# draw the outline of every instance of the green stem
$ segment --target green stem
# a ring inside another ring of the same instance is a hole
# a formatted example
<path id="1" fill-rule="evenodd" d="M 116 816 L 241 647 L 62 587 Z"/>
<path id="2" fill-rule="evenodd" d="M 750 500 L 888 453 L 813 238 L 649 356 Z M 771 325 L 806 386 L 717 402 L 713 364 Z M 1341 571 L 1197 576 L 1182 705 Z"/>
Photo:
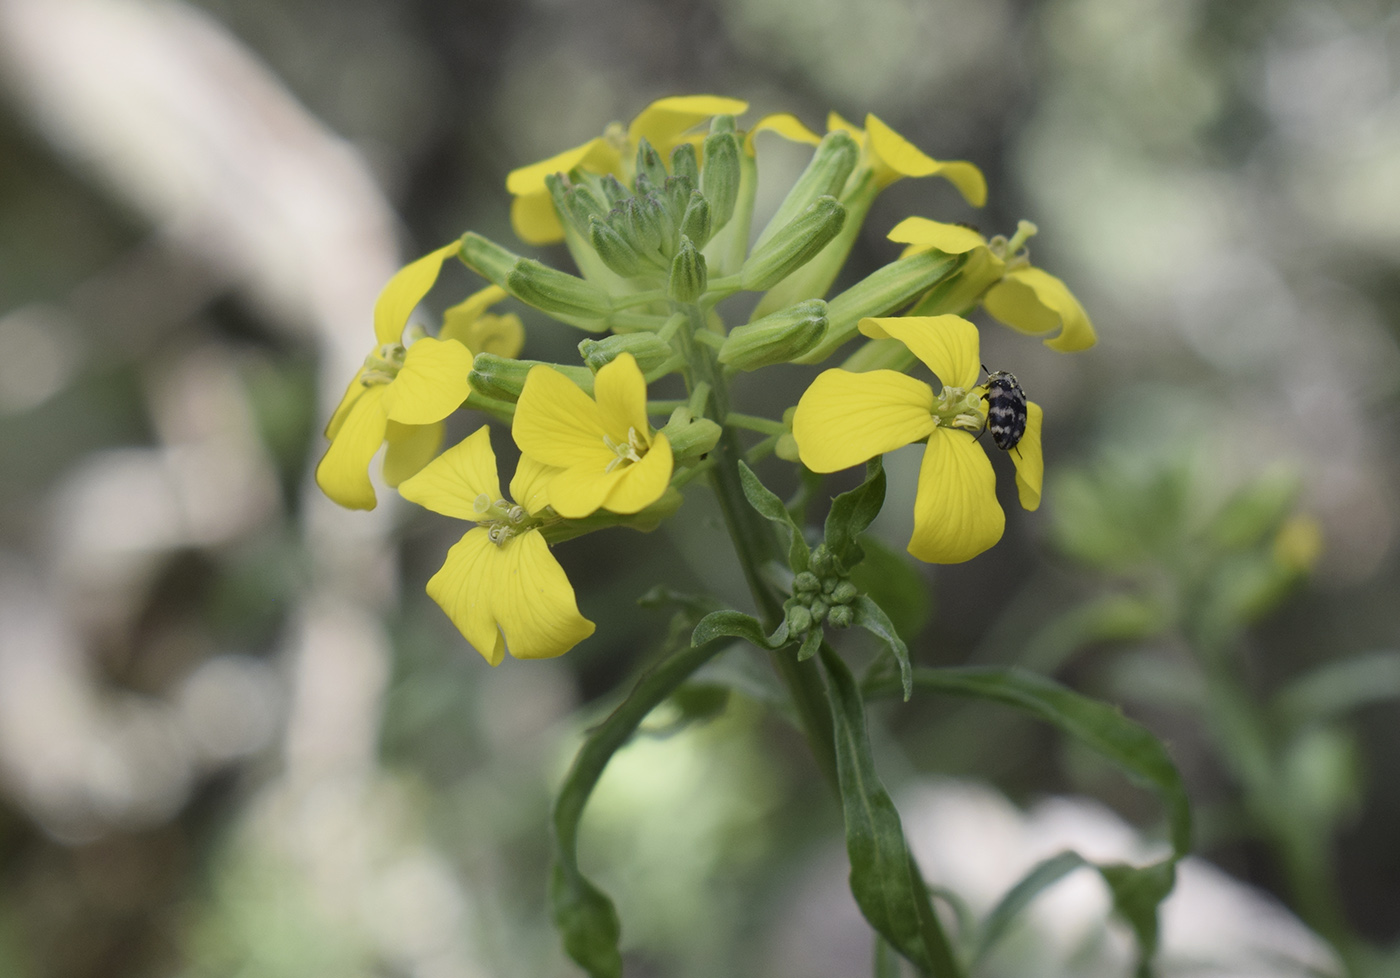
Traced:
<path id="1" fill-rule="evenodd" d="M 757 416 L 730 411 L 724 420 L 724 424 L 749 430 L 769 435 L 782 435 L 789 429 L 781 422 Z"/>
<path id="2" fill-rule="evenodd" d="M 764 579 L 762 566 L 781 557 L 781 548 L 771 525 L 748 505 L 739 480 L 738 463 L 745 455 L 733 428 L 725 428 L 710 455 L 709 479 L 765 630 L 771 633 L 783 619 L 783 597 Z M 789 649 L 770 652 L 770 660 L 787 687 L 815 761 L 833 789 L 837 788 L 834 732 L 825 690 L 815 659 L 799 662 Z M 706 416 L 722 425 L 729 414 L 729 393 L 722 369 L 711 349 L 693 341 L 695 333 L 706 328 L 704 315 L 697 305 L 686 306 L 690 325 L 677 332 L 688 365 L 684 373 L 689 390 L 706 384 L 710 388 Z"/>

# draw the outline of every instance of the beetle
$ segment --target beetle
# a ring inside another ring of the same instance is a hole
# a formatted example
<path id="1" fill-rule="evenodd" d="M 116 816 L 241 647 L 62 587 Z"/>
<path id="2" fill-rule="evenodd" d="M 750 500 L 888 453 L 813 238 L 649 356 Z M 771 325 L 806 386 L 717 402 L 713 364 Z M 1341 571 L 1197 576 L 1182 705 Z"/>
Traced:
<path id="1" fill-rule="evenodd" d="M 1027 401 L 1025 393 L 1015 376 L 1007 371 L 987 371 L 987 391 L 984 397 L 988 404 L 987 427 L 996 446 L 1006 452 L 1015 448 L 1023 436 L 1027 425 Z"/>

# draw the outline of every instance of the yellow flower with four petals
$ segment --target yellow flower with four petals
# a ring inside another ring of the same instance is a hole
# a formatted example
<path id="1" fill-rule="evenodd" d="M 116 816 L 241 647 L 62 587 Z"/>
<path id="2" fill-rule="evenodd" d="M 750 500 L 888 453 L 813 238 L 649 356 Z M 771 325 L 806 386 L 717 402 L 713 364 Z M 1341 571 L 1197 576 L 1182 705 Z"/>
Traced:
<path id="1" fill-rule="evenodd" d="M 527 457 L 561 470 L 548 484 L 548 502 L 561 517 L 580 520 L 601 508 L 619 514 L 635 514 L 659 499 L 668 487 L 674 466 L 670 443 L 664 433 L 651 431 L 646 412 L 646 380 L 631 353 L 624 353 L 597 371 L 593 399 L 562 374 L 543 364 L 531 369 L 517 404 L 512 427 L 513 438 Z"/>
<path id="2" fill-rule="evenodd" d="M 419 258 L 396 273 L 380 293 L 373 312 L 377 344 L 349 386 L 324 431 L 331 442 L 315 473 L 319 487 L 335 502 L 352 509 L 373 509 L 377 501 L 368 473 L 370 462 L 387 441 L 383 470 L 385 481 L 393 487 L 419 470 L 437 453 L 443 434 L 442 421 L 467 399 L 474 352 L 465 341 L 481 340 L 510 355 L 518 352 L 521 332 L 517 316 L 483 316 L 485 308 L 505 295 L 494 287 L 484 289 L 447 313 L 445 329 L 440 337 L 420 336 L 405 346 L 405 328 L 412 311 L 434 285 L 444 261 L 458 251 L 457 242 Z"/>
<path id="3" fill-rule="evenodd" d="M 918 559 L 932 563 L 956 563 L 968 560 L 994 545 L 1003 534 L 1005 516 L 996 498 L 994 470 L 977 437 L 986 421 L 985 389 L 977 384 L 980 368 L 978 331 L 972 323 L 953 314 L 930 317 L 872 318 L 860 322 L 861 332 L 873 338 L 893 338 L 902 343 L 943 382 L 940 392 L 919 380 L 889 369 L 857 373 L 839 369 L 823 371 L 801 397 L 791 426 L 802 463 L 815 472 L 836 472 L 913 442 L 927 439 L 914 507 L 914 530 L 907 550 Z M 1012 454 L 1021 506 L 1031 511 L 1039 506 L 1043 471 L 1041 447 L 1042 408 L 1028 403 L 1026 432 Z"/>
<path id="4" fill-rule="evenodd" d="M 511 500 L 502 497 L 488 429 L 484 426 L 398 486 L 401 496 L 432 511 L 477 523 L 449 551 L 441 569 L 428 581 L 427 590 L 464 636 L 492 666 L 500 664 L 507 650 L 518 659 L 539 659 L 559 656 L 593 633 L 595 625 L 580 614 L 572 586 L 541 533 L 548 484 L 556 472 L 523 456 L 510 485 Z"/>

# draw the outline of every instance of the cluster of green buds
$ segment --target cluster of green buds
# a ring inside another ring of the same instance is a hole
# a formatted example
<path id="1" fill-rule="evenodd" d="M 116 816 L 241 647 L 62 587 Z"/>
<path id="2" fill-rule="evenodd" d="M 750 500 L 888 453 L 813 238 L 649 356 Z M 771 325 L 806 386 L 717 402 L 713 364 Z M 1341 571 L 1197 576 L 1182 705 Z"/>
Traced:
<path id="1" fill-rule="evenodd" d="M 784 608 L 790 635 L 804 636 L 825 622 L 838 629 L 849 628 L 855 621 L 855 611 L 851 603 L 861 594 L 839 560 L 824 543 L 818 545 L 811 553 L 807 570 L 794 575 L 792 594 L 785 603 Z"/>

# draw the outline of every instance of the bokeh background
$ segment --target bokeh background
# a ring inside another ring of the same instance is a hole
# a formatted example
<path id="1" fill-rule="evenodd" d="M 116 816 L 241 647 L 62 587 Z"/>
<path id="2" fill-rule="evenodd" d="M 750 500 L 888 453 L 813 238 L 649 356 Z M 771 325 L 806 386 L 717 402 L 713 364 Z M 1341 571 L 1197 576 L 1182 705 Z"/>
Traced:
<path id="1" fill-rule="evenodd" d="M 905 180 L 881 196 L 855 249 L 848 282 L 898 254 L 883 234 L 907 214 L 972 221 L 989 234 L 1035 220 L 1034 262 L 1067 280 L 1096 321 L 1100 346 L 1068 358 L 992 324 L 983 333 L 988 365 L 1013 370 L 1045 409 L 1049 491 L 1036 515 L 1010 506 L 1007 539 L 970 565 L 923 570 L 931 601 L 906 608 L 921 664 L 1022 663 L 1119 703 L 1168 741 L 1198 804 L 1200 853 L 1167 928 L 1180 948 L 1265 947 L 1326 970 L 1330 954 L 1267 894 L 1294 902 L 1278 853 L 1252 832 L 1237 773 L 1201 713 L 1206 685 L 1182 580 L 1222 594 L 1263 566 L 1220 556 L 1220 507 L 1245 497 L 1264 524 L 1244 541 L 1292 573 L 1235 602 L 1227 646 L 1243 694 L 1263 703 L 1325 664 L 1368 654 L 1331 714 L 1283 747 L 1298 789 L 1279 804 L 1309 805 L 1347 927 L 1382 946 L 1400 931 L 1399 645 L 1400 15 L 1387 0 L 536 0 L 509 4 L 464 0 L 0 0 L 0 974 L 34 978 L 573 975 L 547 923 L 548 801 L 582 735 L 665 637 L 666 614 L 633 603 L 654 582 L 733 593 L 705 490 L 690 492 L 681 517 L 649 537 L 617 530 L 559 547 L 599 634 L 560 660 L 485 667 L 421 590 L 460 528 L 386 497 L 372 514 L 339 512 L 310 482 L 326 415 L 366 349 L 373 296 L 399 264 L 472 228 L 511 246 L 505 173 L 581 142 L 663 94 L 725 93 L 821 127 L 830 108 L 856 120 L 872 110 L 935 157 L 975 161 L 990 179 L 990 204 L 975 214 L 946 185 Z M 869 940 L 843 890 L 838 817 L 795 735 L 762 709 L 763 679 L 739 652 L 722 679 L 754 689 L 704 724 L 676 705 L 614 762 L 585 821 L 585 866 L 620 903 L 630 975 L 868 974 Z M 1019 872 L 1066 841 L 1119 854 L 1150 850 L 1160 815 L 1150 798 L 1043 729 L 993 709 L 920 699 L 878 716 L 877 752 L 929 871 L 983 909 Z M 1091 880 L 1075 877 L 1008 950 L 1003 974 L 1123 974 L 1126 947 Z M 875 532 L 901 550 L 917 455 L 892 456 L 891 503 Z M 763 144 L 762 212 L 806 158 L 776 138 Z M 566 360 L 581 337 L 525 311 L 528 356 Z M 754 410 L 782 411 L 812 373 L 794 369 L 743 390 Z M 426 305 L 440 311 L 478 284 L 451 267 Z"/>

